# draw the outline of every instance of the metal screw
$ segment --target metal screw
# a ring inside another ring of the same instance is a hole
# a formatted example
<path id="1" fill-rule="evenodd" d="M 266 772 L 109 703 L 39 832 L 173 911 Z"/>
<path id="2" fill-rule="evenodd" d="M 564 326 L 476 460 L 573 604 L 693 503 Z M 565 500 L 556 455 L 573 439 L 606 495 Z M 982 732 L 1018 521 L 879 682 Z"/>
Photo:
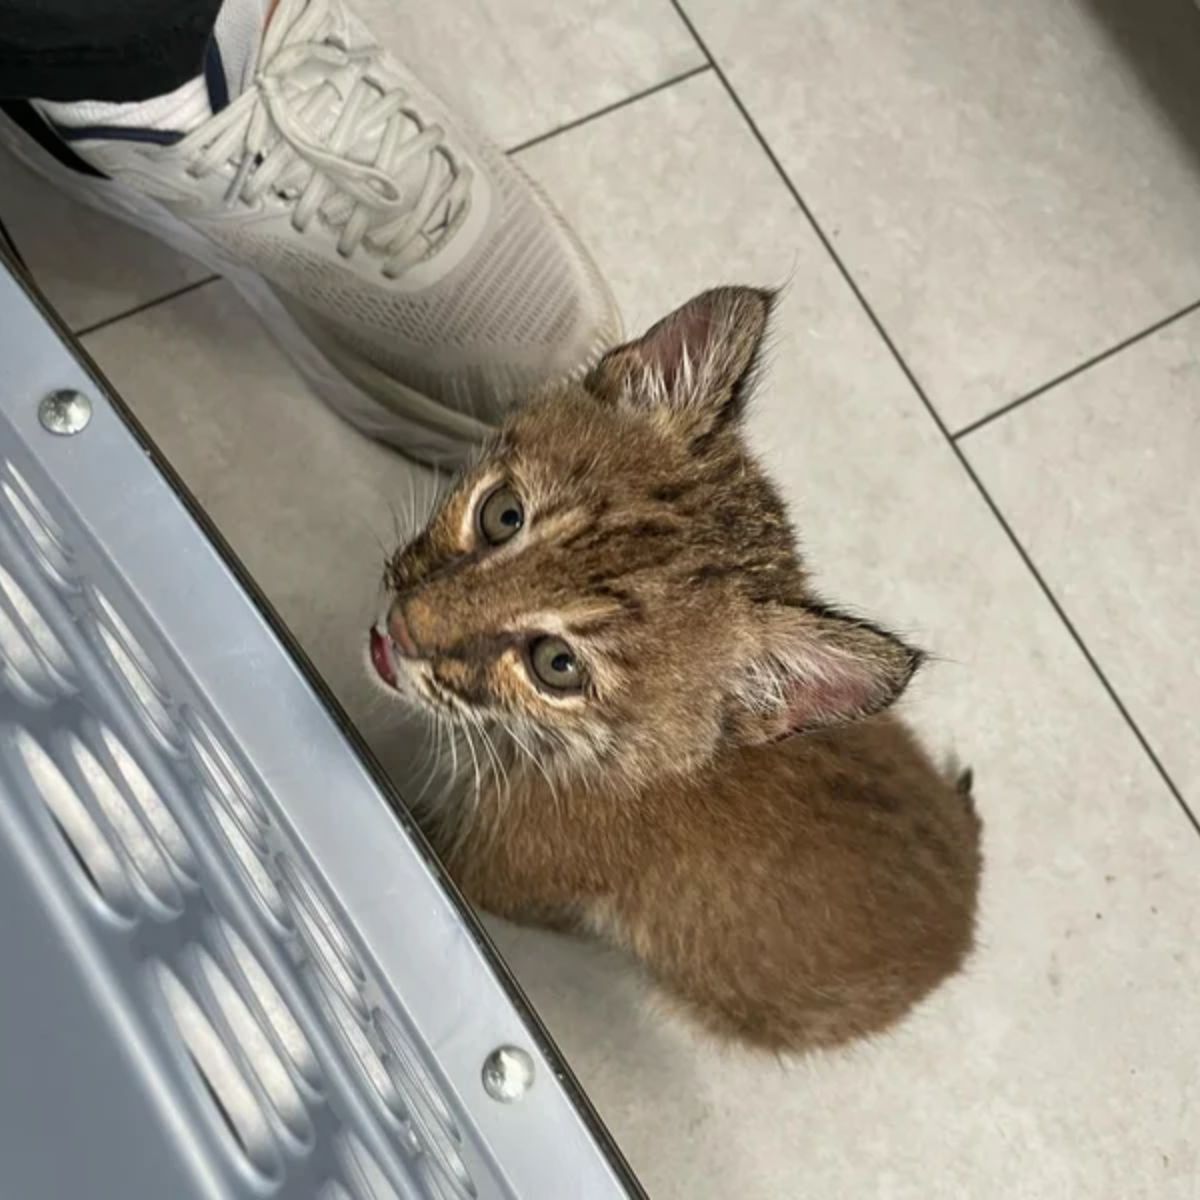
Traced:
<path id="1" fill-rule="evenodd" d="M 488 1055 L 482 1070 L 482 1081 L 486 1092 L 493 1099 L 502 1103 L 512 1103 L 522 1098 L 532 1085 L 534 1078 L 534 1062 L 528 1052 L 516 1046 L 501 1046 Z"/>
<path id="2" fill-rule="evenodd" d="M 81 432 L 90 422 L 93 410 L 92 401 L 84 394 L 74 389 L 61 389 L 50 393 L 41 400 L 38 409 L 39 420 L 46 430 L 54 435 L 71 436 Z"/>

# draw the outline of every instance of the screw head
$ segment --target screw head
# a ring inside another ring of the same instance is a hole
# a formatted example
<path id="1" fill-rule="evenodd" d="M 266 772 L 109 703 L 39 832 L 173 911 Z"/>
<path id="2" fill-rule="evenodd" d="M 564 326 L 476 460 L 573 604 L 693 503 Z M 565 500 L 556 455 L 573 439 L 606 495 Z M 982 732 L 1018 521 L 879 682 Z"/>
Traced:
<path id="1" fill-rule="evenodd" d="M 48 394 L 39 402 L 38 413 L 40 422 L 47 431 L 58 436 L 72 436 L 82 431 L 90 422 L 93 410 L 92 403 L 88 396 L 74 389 L 61 389 Z"/>
<path id="2" fill-rule="evenodd" d="M 527 1051 L 515 1046 L 501 1046 L 490 1053 L 483 1064 L 482 1079 L 484 1089 L 491 1098 L 502 1103 L 512 1103 L 522 1098 L 533 1084 L 534 1076 L 534 1061 Z"/>

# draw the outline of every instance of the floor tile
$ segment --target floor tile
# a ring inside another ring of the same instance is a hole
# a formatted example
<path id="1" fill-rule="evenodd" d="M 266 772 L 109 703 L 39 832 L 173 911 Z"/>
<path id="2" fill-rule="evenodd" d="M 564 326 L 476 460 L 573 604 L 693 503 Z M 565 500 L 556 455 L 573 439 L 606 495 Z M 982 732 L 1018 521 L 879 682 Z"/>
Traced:
<path id="1" fill-rule="evenodd" d="M 1200 90 L 1194 84 L 1200 56 L 1200 11 L 1176 0 L 1066 0 L 1052 5 L 1036 0 L 849 0 L 841 3 L 683 0 L 683 4 L 913 369 L 952 428 L 963 426 L 1200 298 Z"/>
<path id="2" fill-rule="evenodd" d="M 474 121 L 475 125 L 503 147 L 516 145 L 699 65 L 706 60 L 667 3 L 646 4 L 633 0 L 576 0 L 550 5 L 538 0 L 462 0 L 453 4 L 397 4 L 392 0 L 354 0 L 382 40 L 395 49 L 425 82 Z"/>
<path id="3" fill-rule="evenodd" d="M 797 509 L 805 543 L 831 596 L 907 631 L 940 655 L 908 707 L 938 748 L 954 749 L 976 766 L 988 857 L 980 951 L 969 972 L 939 994 L 899 1031 L 875 1044 L 801 1063 L 780 1063 L 709 1043 L 660 1013 L 625 960 L 582 943 L 496 923 L 496 935 L 656 1200 L 773 1200 L 790 1195 L 869 1195 L 901 1200 L 1194 1196 L 1197 1027 L 1192 1011 L 1200 970 L 1190 950 L 1200 933 L 1200 887 L 1193 834 L 825 256 L 714 78 L 700 77 L 538 146 L 521 159 L 562 201 L 609 274 L 633 328 L 715 281 L 791 282 L 782 300 L 770 371 L 752 419 L 753 437 Z M 87 344 L 159 440 L 377 746 L 393 747 L 389 718 L 366 699 L 357 655 L 394 504 L 403 510 L 414 469 L 358 437 L 315 403 L 229 291 L 217 284 L 88 337 Z"/>
<path id="4" fill-rule="evenodd" d="M 84 344 L 157 442 L 286 622 L 297 634 L 314 664 L 369 737 L 380 730 L 376 716 L 386 716 L 363 668 L 364 633 L 377 614 L 384 558 L 434 487 L 431 473 L 360 435 L 318 401 L 228 283 L 218 282 L 85 337 Z M 388 720 L 385 740 L 374 739 L 376 748 L 398 765 L 412 761 Z"/>
<path id="5" fill-rule="evenodd" d="M 1200 808 L 1200 688 L 1192 648 L 1200 644 L 1200 540 L 1197 535 L 1200 506 L 1200 359 L 1200 315 L 1194 313 L 967 437 L 963 448 L 1182 792 Z"/>
<path id="6" fill-rule="evenodd" d="M 0 151 L 0 216 L 41 288 L 62 317 L 75 330 L 86 328 L 207 277 L 211 273 L 191 260 L 182 257 L 149 236 L 72 202 Z"/>
<path id="7" fill-rule="evenodd" d="M 1195 837 L 827 260 L 714 80 L 700 78 L 537 147 L 523 160 L 556 193 L 608 272 L 633 329 L 700 287 L 719 281 L 775 282 L 789 277 L 768 376 L 754 419 L 756 441 L 795 506 L 804 543 L 831 595 L 908 631 L 940 656 L 909 708 L 937 747 L 953 748 L 977 769 L 988 857 L 980 951 L 971 970 L 894 1036 L 841 1055 L 785 1067 L 710 1047 L 648 1011 L 617 1026 L 634 984 L 609 960 L 547 936 L 516 930 L 506 948 L 657 1197 L 824 1195 L 923 1197 L 1190 1196 L 1198 1164 L 1187 1127 L 1197 1094 L 1184 1060 L 1200 1048 L 1200 1028 L 1183 1000 L 1194 972 L 1187 944 L 1200 927 Z M 1130 1003 L 1147 1019 L 1129 1022 Z"/>

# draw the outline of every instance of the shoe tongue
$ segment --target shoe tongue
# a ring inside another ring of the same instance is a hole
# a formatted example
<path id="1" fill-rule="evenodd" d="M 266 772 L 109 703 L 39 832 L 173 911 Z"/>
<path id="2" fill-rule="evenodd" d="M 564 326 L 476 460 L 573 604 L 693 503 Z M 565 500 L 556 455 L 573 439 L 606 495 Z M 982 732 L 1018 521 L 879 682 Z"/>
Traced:
<path id="1" fill-rule="evenodd" d="M 218 13 L 206 56 L 204 74 L 213 113 L 221 111 L 229 102 L 242 94 L 252 81 L 257 67 L 271 0 L 225 0 Z"/>

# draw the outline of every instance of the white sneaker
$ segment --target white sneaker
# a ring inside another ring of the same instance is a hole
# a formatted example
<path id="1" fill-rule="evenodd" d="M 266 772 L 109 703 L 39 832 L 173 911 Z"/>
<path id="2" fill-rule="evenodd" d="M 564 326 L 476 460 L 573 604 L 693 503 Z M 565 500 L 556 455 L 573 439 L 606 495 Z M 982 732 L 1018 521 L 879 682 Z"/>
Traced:
<path id="1" fill-rule="evenodd" d="M 0 141 L 80 198 L 154 232 L 231 280 L 331 404 L 359 428 L 428 461 L 456 464 L 521 395 L 551 379 L 583 370 L 621 335 L 615 305 L 593 262 L 550 204 L 506 157 L 484 141 L 466 136 L 448 113 L 339 0 L 282 0 L 262 35 L 262 0 L 225 0 L 202 75 L 172 95 L 138 105 L 36 104 L 48 128 L 34 140 L 5 118 L 0 124 Z M 74 152 L 93 172 L 88 175 L 62 165 Z M 46 147 L 46 131 L 67 145 Z"/>

